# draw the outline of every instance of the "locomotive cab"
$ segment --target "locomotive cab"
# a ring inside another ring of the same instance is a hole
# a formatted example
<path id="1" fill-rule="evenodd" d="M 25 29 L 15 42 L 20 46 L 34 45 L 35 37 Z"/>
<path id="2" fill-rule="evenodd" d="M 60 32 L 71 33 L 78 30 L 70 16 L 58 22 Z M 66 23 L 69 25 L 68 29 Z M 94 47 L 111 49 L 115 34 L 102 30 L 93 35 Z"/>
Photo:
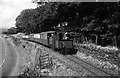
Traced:
<path id="1" fill-rule="evenodd" d="M 67 33 L 59 32 L 57 33 L 55 33 L 55 38 L 54 36 L 55 42 L 55 49 L 59 51 L 60 53 L 65 54 L 76 54 L 77 51 L 74 49 L 73 45 L 73 41 L 69 39 L 69 35 L 68 37 Z"/>
<path id="2" fill-rule="evenodd" d="M 70 40 L 67 34 L 67 33 L 52 31 L 47 31 L 49 32 L 45 32 L 41 33 L 42 38 L 43 36 L 42 44 L 44 44 L 52 48 L 52 49 L 57 51 L 62 54 L 76 54 L 77 51 L 74 49 L 73 44 L 73 40 Z"/>

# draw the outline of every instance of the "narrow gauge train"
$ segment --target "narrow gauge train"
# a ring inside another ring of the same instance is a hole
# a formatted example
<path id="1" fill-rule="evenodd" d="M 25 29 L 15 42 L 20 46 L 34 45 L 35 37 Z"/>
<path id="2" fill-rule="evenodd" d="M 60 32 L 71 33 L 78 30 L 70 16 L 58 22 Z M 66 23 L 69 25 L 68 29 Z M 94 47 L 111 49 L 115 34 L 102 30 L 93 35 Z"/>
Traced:
<path id="1" fill-rule="evenodd" d="M 59 52 L 60 53 L 65 55 L 68 54 L 76 54 L 77 52 L 78 51 L 74 48 L 73 41 L 74 40 L 64 39 L 63 40 L 63 36 L 64 34 L 62 32 L 50 31 L 46 32 L 44 32 L 37 34 L 32 34 L 28 35 L 28 38 L 27 39 L 35 42 L 40 43 L 51 48 L 52 49 Z M 24 39 L 26 39 L 25 36 Z"/>

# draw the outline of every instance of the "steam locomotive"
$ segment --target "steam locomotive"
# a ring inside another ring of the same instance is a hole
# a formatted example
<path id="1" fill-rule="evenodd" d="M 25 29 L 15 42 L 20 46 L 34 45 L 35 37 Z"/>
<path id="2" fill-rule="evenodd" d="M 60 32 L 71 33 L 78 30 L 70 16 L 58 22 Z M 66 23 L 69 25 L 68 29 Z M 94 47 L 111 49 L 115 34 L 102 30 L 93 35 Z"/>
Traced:
<path id="1" fill-rule="evenodd" d="M 26 36 L 22 36 L 23 39 L 25 39 L 39 43 L 44 45 L 52 49 L 53 50 L 54 50 L 60 53 L 65 55 L 68 54 L 76 54 L 77 52 L 78 51 L 74 48 L 73 41 L 74 40 L 71 40 L 64 36 L 66 34 L 63 34 L 63 32 L 49 31 L 45 32 L 44 32 L 37 34 L 31 34 Z"/>

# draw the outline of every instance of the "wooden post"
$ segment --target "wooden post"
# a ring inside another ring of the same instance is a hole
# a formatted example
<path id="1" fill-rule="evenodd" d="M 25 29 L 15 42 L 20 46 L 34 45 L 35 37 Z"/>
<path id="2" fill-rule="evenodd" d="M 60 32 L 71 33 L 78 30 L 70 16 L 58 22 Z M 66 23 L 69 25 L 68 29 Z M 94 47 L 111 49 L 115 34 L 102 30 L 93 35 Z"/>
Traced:
<path id="1" fill-rule="evenodd" d="M 103 39 L 102 37 L 102 47 L 103 45 L 104 37 Z"/>
<path id="2" fill-rule="evenodd" d="M 115 40 L 115 45 L 117 48 L 117 45 L 116 34 L 114 38 Z"/>
<path id="3" fill-rule="evenodd" d="M 95 35 L 96 36 L 96 40 L 95 44 L 97 45 L 98 37 L 99 36 Z"/>

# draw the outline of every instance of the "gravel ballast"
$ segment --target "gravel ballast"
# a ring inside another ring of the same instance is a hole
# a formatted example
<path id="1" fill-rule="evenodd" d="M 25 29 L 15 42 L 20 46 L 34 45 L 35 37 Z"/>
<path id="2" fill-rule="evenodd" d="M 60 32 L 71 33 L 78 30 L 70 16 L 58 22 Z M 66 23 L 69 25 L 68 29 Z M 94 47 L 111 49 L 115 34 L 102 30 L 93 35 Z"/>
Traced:
<path id="1" fill-rule="evenodd" d="M 91 64 L 99 68 L 104 70 L 105 71 L 109 72 L 109 73 L 114 75 L 117 76 L 118 76 L 118 72 L 120 69 L 118 66 L 117 60 L 116 59 L 113 63 L 113 60 L 109 60 L 113 58 L 108 57 L 110 58 L 107 58 L 108 56 L 106 52 L 102 52 L 92 51 L 85 49 L 79 45 L 78 44 L 78 49 L 79 49 L 76 55 L 75 56 L 79 57 L 79 58 L 84 60 L 85 61 L 89 62 Z"/>
<path id="2" fill-rule="evenodd" d="M 50 55 L 49 52 L 46 52 L 46 48 L 43 47 L 43 46 L 36 44 L 35 43 L 22 40 L 17 40 L 19 41 L 15 42 L 13 40 L 11 41 L 15 44 L 17 44 L 16 47 L 19 52 L 20 60 L 20 64 L 18 69 L 19 71 L 19 76 L 87 76 L 85 77 L 89 76 L 88 71 L 83 69 L 84 68 L 80 69 L 83 71 L 79 72 L 78 72 L 74 70 L 69 66 L 68 66 L 58 59 L 53 56 Z M 38 64 L 39 60 L 37 57 L 38 56 L 42 54 L 40 53 L 45 54 L 49 54 L 49 59 L 53 59 L 50 61 L 52 62 L 50 67 L 49 68 L 45 68 L 40 70 L 40 68 Z"/>

